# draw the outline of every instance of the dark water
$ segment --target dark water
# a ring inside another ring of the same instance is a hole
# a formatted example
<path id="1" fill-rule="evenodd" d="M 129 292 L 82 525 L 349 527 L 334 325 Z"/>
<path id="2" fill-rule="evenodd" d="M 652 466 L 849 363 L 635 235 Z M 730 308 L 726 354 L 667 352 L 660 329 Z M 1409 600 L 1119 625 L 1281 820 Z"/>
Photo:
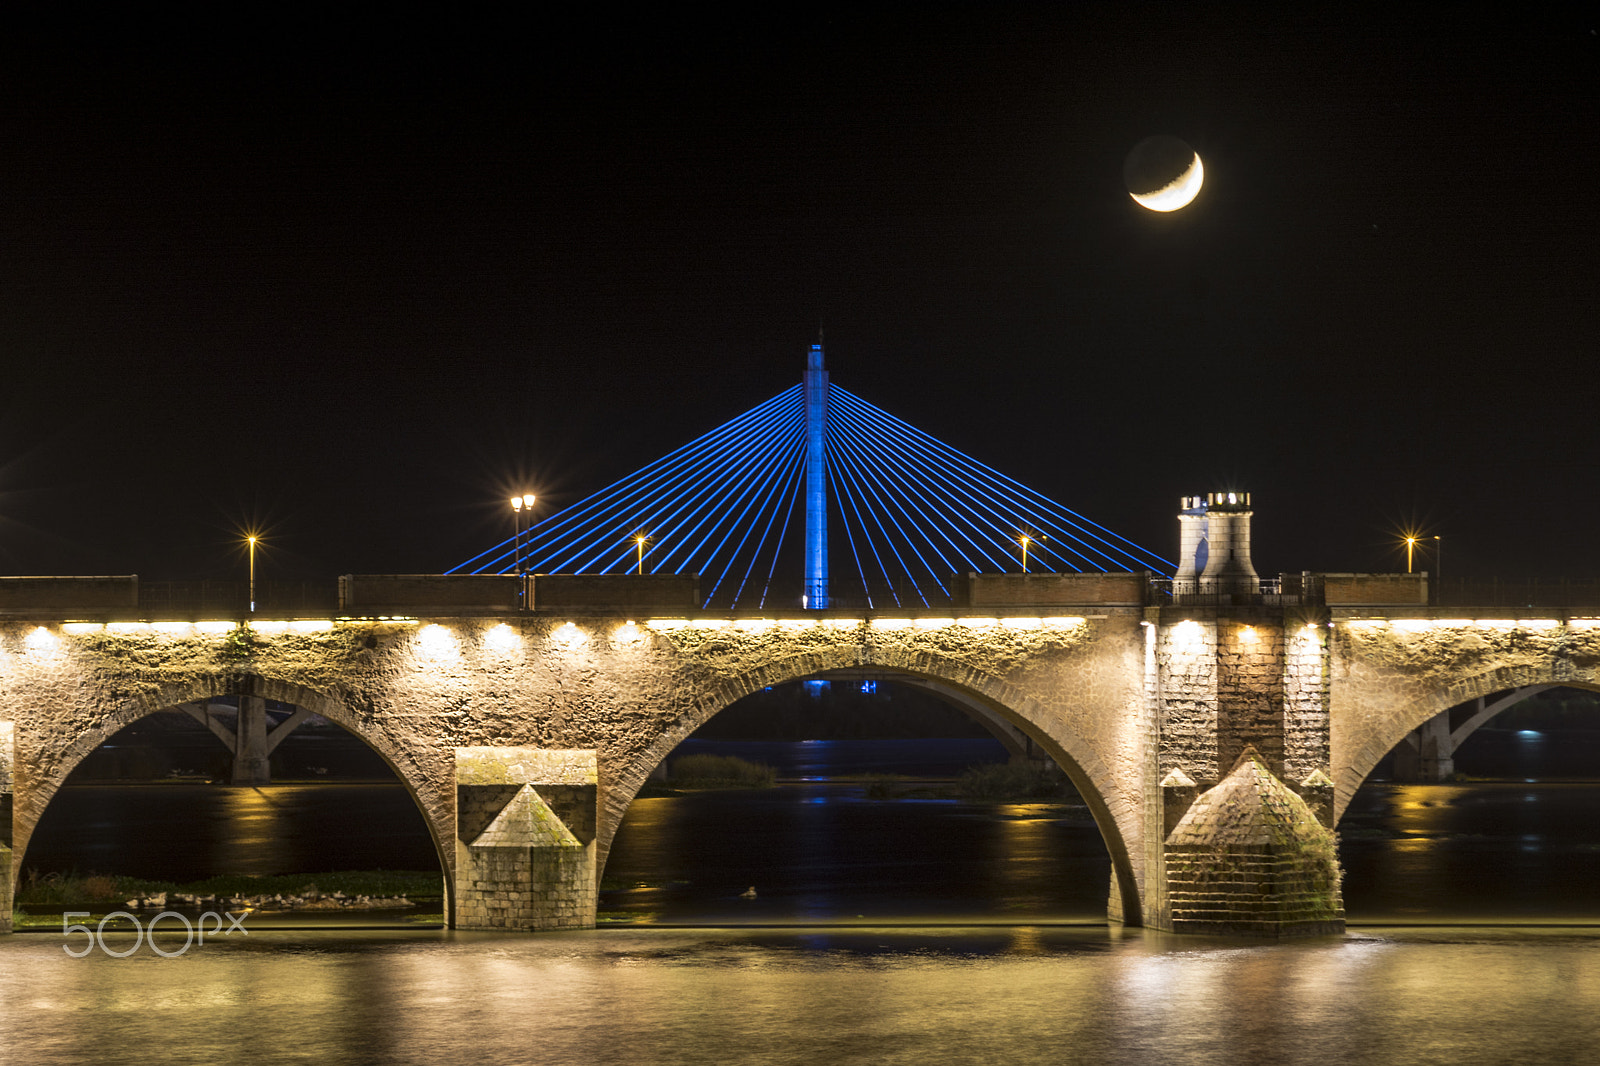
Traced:
<path id="1" fill-rule="evenodd" d="M 808 783 L 767 790 L 705 793 L 636 800 L 616 838 L 608 864 L 601 906 L 608 914 L 690 924 L 733 924 L 855 921 L 1103 921 L 1111 862 L 1087 808 L 1066 804 L 970 803 L 951 800 L 871 800 L 860 785 Z M 748 887 L 756 888 L 756 898 L 740 898 Z"/>
<path id="2" fill-rule="evenodd" d="M 1007 752 L 997 739 L 989 738 L 937 739 L 762 741 L 686 741 L 668 759 L 696 753 L 714 753 L 734 756 L 775 767 L 780 778 L 817 780 L 871 774 L 891 774 L 911 777 L 954 778 L 968 768 L 979 764 L 1007 762 Z"/>
<path id="3" fill-rule="evenodd" d="M 1104 915 L 1110 860 L 1085 807 L 1065 804 L 983 804 L 943 800 L 870 800 L 862 783 L 803 781 L 831 774 L 899 773 L 909 777 L 948 776 L 999 749 L 991 740 L 691 744 L 771 763 L 796 783 L 765 791 L 703 793 L 636 800 L 614 842 L 601 905 L 609 917 L 692 924 L 889 921 L 1099 921 Z M 1519 780 L 1426 786 L 1368 783 L 1341 824 L 1345 903 L 1351 922 L 1600 922 L 1600 782 Z M 421 816 L 400 785 L 294 785 L 248 791 L 199 785 L 75 786 L 63 789 L 48 811 L 23 862 L 24 868 L 192 880 L 218 873 L 312 873 L 338 868 L 436 869 L 439 862 Z M 1573 765 L 1600 765 L 1600 733 L 1541 734 L 1538 739 L 1486 730 L 1472 737 L 1458 761 L 1477 773 L 1499 769 L 1520 778 L 1553 776 Z"/>
<path id="4" fill-rule="evenodd" d="M 1476 783 L 1469 785 L 1369 785 L 1362 789 L 1340 826 L 1347 912 L 1352 921 L 1575 921 L 1600 923 L 1600 782 L 1580 783 Z"/>
<path id="5" fill-rule="evenodd" d="M 1483 930 L 1383 930 L 1304 942 L 1241 943 L 1094 928 L 1021 925 L 1004 929 L 612 930 L 533 936 L 435 933 L 262 932 L 210 943 L 169 960 L 143 949 L 126 959 L 65 956 L 58 934 L 25 934 L 0 939 L 0 1063 L 391 1063 L 692 1064 L 1129 1064 L 1158 1066 L 1461 1066 L 1592 1062 L 1600 1042 L 1600 933 Z"/>
<path id="6" fill-rule="evenodd" d="M 184 882 L 219 874 L 264 875 L 356 869 L 439 869 L 439 860 L 421 813 L 405 789 L 397 784 L 288 784 L 252 789 L 191 784 L 77 785 L 62 788 L 47 809 L 22 860 L 23 870 L 118 874 Z"/>
<path id="7" fill-rule="evenodd" d="M 1512 730 L 1484 727 L 1468 737 L 1455 754 L 1455 769 L 1474 778 L 1501 778 L 1548 780 L 1600 779 L 1600 731 L 1591 729 Z"/>

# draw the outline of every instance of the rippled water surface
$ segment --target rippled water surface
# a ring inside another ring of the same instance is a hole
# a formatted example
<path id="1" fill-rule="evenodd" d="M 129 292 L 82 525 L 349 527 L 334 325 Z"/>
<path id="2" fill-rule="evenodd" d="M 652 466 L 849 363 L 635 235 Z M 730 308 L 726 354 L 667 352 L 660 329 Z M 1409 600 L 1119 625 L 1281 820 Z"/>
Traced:
<path id="1" fill-rule="evenodd" d="M 59 935 L 31 933 L 0 939 L 0 1061 L 46 1064 L 91 1062 L 362 1063 L 896 1063 L 1406 1064 L 1590 1062 L 1600 1041 L 1600 935 L 1497 930 L 1391 931 L 1279 944 L 1248 944 L 1130 932 L 1026 926 L 984 930 L 824 929 L 788 931 L 619 930 L 526 936 L 432 933 L 257 932 L 161 959 L 144 948 L 128 959 L 65 957 Z"/>

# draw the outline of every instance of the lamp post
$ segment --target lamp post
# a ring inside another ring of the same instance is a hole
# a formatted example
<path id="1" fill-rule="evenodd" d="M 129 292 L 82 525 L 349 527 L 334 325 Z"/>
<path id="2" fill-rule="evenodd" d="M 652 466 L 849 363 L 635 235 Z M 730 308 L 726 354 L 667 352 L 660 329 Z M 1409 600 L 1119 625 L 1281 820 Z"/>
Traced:
<path id="1" fill-rule="evenodd" d="M 510 497 L 510 503 L 513 510 L 514 534 L 514 571 L 519 577 L 522 573 L 522 564 L 520 550 L 523 527 L 522 517 L 525 508 L 528 513 L 529 523 L 531 527 L 531 514 L 536 498 L 532 493 Z"/>
<path id="2" fill-rule="evenodd" d="M 254 615 L 256 608 L 255 585 L 255 557 L 258 538 L 255 534 L 247 537 L 249 556 L 249 612 Z"/>
<path id="3" fill-rule="evenodd" d="M 1413 555 L 1415 546 L 1418 538 L 1414 536 L 1408 536 L 1405 538 L 1407 553 L 1407 574 L 1413 573 Z"/>
<path id="4" fill-rule="evenodd" d="M 1021 553 L 1022 573 L 1027 574 L 1028 556 L 1028 551 L 1031 541 L 1030 537 L 1024 535 L 1019 537 L 1018 541 L 1021 547 Z"/>
<path id="5" fill-rule="evenodd" d="M 634 537 L 636 545 L 638 558 L 637 567 L 637 571 L 638 575 L 643 576 L 643 565 L 644 549 L 649 539 L 643 534 L 639 534 Z"/>
<path id="6" fill-rule="evenodd" d="M 1435 546 L 1434 583 L 1438 587 L 1437 602 L 1442 606 L 1442 541 L 1440 535 L 1434 535 Z"/>

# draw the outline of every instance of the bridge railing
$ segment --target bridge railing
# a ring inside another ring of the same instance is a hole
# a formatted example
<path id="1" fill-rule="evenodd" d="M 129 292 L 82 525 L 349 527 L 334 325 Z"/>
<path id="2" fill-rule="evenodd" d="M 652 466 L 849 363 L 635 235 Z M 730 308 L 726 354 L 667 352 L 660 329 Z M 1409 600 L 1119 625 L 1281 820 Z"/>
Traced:
<path id="1" fill-rule="evenodd" d="M 171 614 L 248 614 L 250 607 L 250 588 L 248 582 L 199 580 L 195 581 L 140 581 L 138 588 L 139 609 L 148 615 Z M 257 581 L 255 588 L 255 614 L 260 615 L 274 613 L 330 613 L 338 607 L 337 586 L 332 582 Z"/>
<path id="2" fill-rule="evenodd" d="M 1249 605 L 1282 606 L 1318 605 L 1323 602 L 1323 591 L 1320 574 L 1293 574 L 1248 581 L 1203 581 L 1196 579 L 1151 579 L 1150 584 L 1150 605 L 1213 606 L 1232 606 Z"/>

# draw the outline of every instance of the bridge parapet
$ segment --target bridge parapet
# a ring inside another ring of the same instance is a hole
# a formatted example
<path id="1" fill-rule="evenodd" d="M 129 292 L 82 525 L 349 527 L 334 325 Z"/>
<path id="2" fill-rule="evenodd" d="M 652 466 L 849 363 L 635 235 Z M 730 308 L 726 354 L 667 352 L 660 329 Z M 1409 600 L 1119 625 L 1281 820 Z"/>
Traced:
<path id="1" fill-rule="evenodd" d="M 983 574 L 970 572 L 959 576 L 953 591 L 954 606 L 962 608 L 1096 605 L 1136 607 L 1146 604 L 1149 572 L 1105 573 L 1061 573 Z"/>
<path id="2" fill-rule="evenodd" d="M 0 615 L 16 615 L 79 610 L 109 610 L 138 609 L 140 601 L 139 578 L 135 575 L 121 576 L 62 576 L 0 577 Z"/>

